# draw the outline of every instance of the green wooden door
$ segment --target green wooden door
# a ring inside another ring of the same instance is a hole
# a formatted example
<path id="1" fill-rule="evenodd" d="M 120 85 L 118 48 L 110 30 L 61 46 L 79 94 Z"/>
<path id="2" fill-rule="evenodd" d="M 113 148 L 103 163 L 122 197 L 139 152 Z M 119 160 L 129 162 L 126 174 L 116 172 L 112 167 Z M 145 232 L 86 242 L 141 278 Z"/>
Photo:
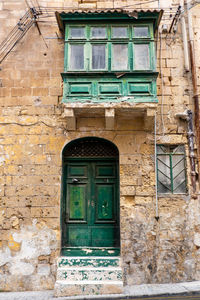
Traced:
<path id="1" fill-rule="evenodd" d="M 89 254 L 92 251 L 99 254 L 100 248 L 103 247 L 105 253 L 105 248 L 109 249 L 119 247 L 119 216 L 118 185 L 118 166 L 116 160 L 112 159 L 106 160 L 107 159 L 94 160 L 96 159 L 87 160 L 82 159 L 78 161 L 77 160 L 69 159 L 65 164 L 64 168 L 63 219 L 63 249 L 70 248 L 70 253 L 76 253 L 81 255 L 85 252 L 81 248 L 90 248 Z M 116 251 L 112 252 L 116 254 Z"/>

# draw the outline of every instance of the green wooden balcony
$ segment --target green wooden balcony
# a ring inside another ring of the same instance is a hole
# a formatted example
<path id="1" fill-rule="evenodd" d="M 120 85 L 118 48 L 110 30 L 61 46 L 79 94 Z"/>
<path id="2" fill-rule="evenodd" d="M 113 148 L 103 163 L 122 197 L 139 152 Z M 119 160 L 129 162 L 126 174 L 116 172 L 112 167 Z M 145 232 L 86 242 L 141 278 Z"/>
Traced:
<path id="1" fill-rule="evenodd" d="M 63 98 L 62 102 L 65 103 L 100 103 L 111 102 L 115 103 L 126 102 L 140 103 L 142 102 L 157 103 L 158 101 L 156 91 L 156 81 L 158 74 L 157 72 L 133 73 L 99 73 L 101 72 L 96 73 L 92 72 L 90 73 L 80 72 L 79 74 L 71 72 L 62 73 L 62 77 L 64 82 Z"/>

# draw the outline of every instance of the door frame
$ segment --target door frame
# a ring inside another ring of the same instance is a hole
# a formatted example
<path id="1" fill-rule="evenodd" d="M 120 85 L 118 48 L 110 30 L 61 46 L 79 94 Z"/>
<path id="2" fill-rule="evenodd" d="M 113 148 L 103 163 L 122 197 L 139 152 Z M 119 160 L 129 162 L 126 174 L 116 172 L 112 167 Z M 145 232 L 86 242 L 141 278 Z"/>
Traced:
<path id="1" fill-rule="evenodd" d="M 82 162 L 103 161 L 110 161 L 111 157 L 82 157 L 64 157 L 62 154 L 62 173 L 61 196 L 61 216 L 60 220 L 61 230 L 61 255 L 68 256 L 120 256 L 120 208 L 119 185 L 119 152 L 117 148 L 113 143 L 107 140 L 99 138 L 94 137 L 89 139 L 94 139 L 100 142 L 102 141 L 107 142 L 111 145 L 117 149 L 118 153 L 118 157 L 112 157 L 113 162 L 115 162 L 116 170 L 116 193 L 117 217 L 119 232 L 119 246 L 115 247 L 82 247 L 84 246 L 78 247 L 69 247 L 65 245 L 64 232 L 63 230 L 65 221 L 66 203 L 65 199 L 66 195 L 66 183 L 67 175 L 65 171 L 65 166 L 66 168 L 67 161 L 73 162 L 78 161 Z M 84 138 L 74 140 L 68 144 L 64 147 L 63 151 L 72 143 L 77 143 L 84 140 Z"/>

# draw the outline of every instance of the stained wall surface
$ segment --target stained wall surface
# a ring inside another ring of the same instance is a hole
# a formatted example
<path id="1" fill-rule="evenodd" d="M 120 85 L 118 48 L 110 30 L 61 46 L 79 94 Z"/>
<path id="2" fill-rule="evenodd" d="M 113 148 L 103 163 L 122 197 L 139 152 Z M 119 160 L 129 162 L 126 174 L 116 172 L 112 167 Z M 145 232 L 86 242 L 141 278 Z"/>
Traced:
<path id="1" fill-rule="evenodd" d="M 114 130 L 106 130 L 104 117 L 86 116 L 77 118 L 77 128 L 74 132 L 67 129 L 66 120 L 63 116 L 61 73 L 64 65 L 64 43 L 53 15 L 38 21 L 42 36 L 34 24 L 2 63 L 0 73 L 0 228 L 1 232 L 0 249 L 0 288 L 5 291 L 53 289 L 55 283 L 56 261 L 60 254 L 61 233 L 60 224 L 60 201 L 62 162 L 62 149 L 69 142 L 79 137 L 92 136 L 106 138 L 118 147 L 120 155 L 120 209 L 121 231 L 121 253 L 125 284 L 160 283 L 200 280 L 200 221 L 199 217 L 200 207 L 198 192 L 194 194 L 191 187 L 190 168 L 187 134 L 187 122 L 176 119 L 175 115 L 193 107 L 191 72 L 185 72 L 182 34 L 179 20 L 176 32 L 159 34 L 157 41 L 157 69 L 160 74 L 157 81 L 159 103 L 157 109 L 157 144 L 185 144 L 188 193 L 183 195 L 158 196 L 159 220 L 155 219 L 156 198 L 155 185 L 154 146 L 155 138 L 153 125 L 145 129 L 143 116 L 138 115 L 134 118 L 116 117 Z M 37 0 L 42 7 L 54 9 L 79 8 L 110 8 L 115 7 L 158 8 L 158 2 L 130 0 L 110 1 L 83 0 L 53 1 Z M 22 1 L 2 0 L 0 4 L 0 42 L 4 40 L 27 10 L 26 4 Z M 164 15 L 159 28 L 164 24 L 170 27 L 180 1 L 160 1 L 160 7 L 164 9 Z M 195 41 L 195 49 L 199 50 L 200 6 L 192 8 Z M 200 67 L 200 60 L 196 52 L 198 71 Z M 30 5 L 37 5 L 37 1 L 30 1 Z"/>

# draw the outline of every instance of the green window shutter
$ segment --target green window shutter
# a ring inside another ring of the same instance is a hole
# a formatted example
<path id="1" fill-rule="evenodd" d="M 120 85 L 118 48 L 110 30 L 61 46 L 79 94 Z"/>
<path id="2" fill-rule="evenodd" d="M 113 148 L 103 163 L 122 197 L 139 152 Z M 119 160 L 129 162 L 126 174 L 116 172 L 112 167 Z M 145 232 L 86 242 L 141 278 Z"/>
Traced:
<path id="1" fill-rule="evenodd" d="M 173 145 L 167 146 L 161 145 L 157 145 L 157 177 L 158 185 L 157 183 L 159 193 L 174 193 L 172 194 L 186 193 L 187 189 L 186 183 L 186 179 L 185 156 L 185 151 L 183 145 Z"/>

